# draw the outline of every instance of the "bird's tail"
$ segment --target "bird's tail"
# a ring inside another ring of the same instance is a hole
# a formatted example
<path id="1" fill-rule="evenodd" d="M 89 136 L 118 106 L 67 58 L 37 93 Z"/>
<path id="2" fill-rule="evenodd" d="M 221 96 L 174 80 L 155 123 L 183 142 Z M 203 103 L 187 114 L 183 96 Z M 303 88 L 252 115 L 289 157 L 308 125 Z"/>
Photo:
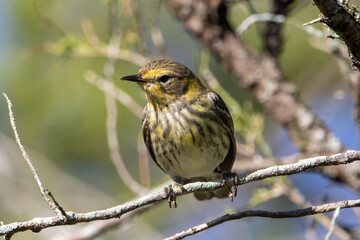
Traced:
<path id="1" fill-rule="evenodd" d="M 201 201 L 205 200 L 209 200 L 213 198 L 213 197 L 220 198 L 225 198 L 229 197 L 229 189 L 225 187 L 212 191 L 207 191 L 195 192 L 194 195 L 196 199 Z"/>

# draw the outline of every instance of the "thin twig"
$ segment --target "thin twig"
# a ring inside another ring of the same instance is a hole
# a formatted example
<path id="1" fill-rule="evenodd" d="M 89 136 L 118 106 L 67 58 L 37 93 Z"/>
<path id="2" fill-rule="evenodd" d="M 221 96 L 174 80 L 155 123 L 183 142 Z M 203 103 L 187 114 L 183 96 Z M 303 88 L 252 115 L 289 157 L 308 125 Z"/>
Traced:
<path id="1" fill-rule="evenodd" d="M 111 160 L 112 160 L 120 177 L 126 186 L 133 192 L 138 195 L 143 194 L 147 189 L 142 186 L 132 177 L 127 168 L 121 156 L 120 147 L 118 139 L 117 128 L 117 118 L 118 116 L 116 102 L 114 97 L 109 94 L 105 94 L 105 100 L 107 112 L 107 117 L 106 124 L 108 145 L 109 147 Z M 121 34 L 114 29 L 110 42 L 108 50 L 108 60 L 104 66 L 104 75 L 106 80 L 112 83 L 115 70 L 115 59 L 111 58 L 111 53 L 117 56 L 121 41 Z M 109 90 L 114 94 L 114 88 Z"/>
<path id="2" fill-rule="evenodd" d="M 159 0 L 157 1 L 153 1 L 152 11 L 151 16 L 152 16 L 151 33 L 152 40 L 155 46 L 157 47 L 161 54 L 163 58 L 169 58 L 169 56 L 166 51 L 164 42 L 163 35 L 159 26 L 159 18 L 162 1 L 163 0 Z"/>
<path id="3" fill-rule="evenodd" d="M 66 35 L 65 33 L 58 24 L 57 24 L 45 14 L 44 10 L 41 7 L 40 2 L 41 1 L 37 0 L 33 2 L 34 12 L 36 15 L 40 20 L 40 22 L 44 23 L 49 29 L 53 31 L 60 36 L 63 37 Z"/>
<path id="4" fill-rule="evenodd" d="M 320 18 L 316 18 L 318 19 L 315 19 L 306 23 L 303 24 L 303 26 L 307 26 L 312 25 L 316 23 L 320 22 L 323 20 Z"/>
<path id="5" fill-rule="evenodd" d="M 154 203 L 167 200 L 168 196 L 166 192 L 161 189 L 154 190 L 154 192 L 140 198 L 108 209 L 82 213 L 66 212 L 67 220 L 66 222 L 61 221 L 59 217 L 53 217 L 35 218 L 31 220 L 23 222 L 16 222 L 0 226 L 0 235 L 12 235 L 18 232 L 30 230 L 37 232 L 46 228 L 62 225 L 67 225 L 85 222 L 115 218 L 120 218 L 123 214 L 148 205 Z M 262 180 L 271 177 L 294 174 L 321 166 L 345 164 L 360 160 L 360 151 L 349 151 L 329 156 L 323 156 L 301 160 L 297 163 L 271 167 L 261 170 L 259 170 L 244 177 L 239 177 L 239 185 L 245 184 L 250 182 Z M 341 208 L 360 207 L 360 200 L 347 200 L 349 201 L 336 202 L 294 211 L 273 213 L 264 211 L 249 211 L 238 213 L 242 217 L 247 217 L 246 214 L 251 213 L 250 216 L 277 217 L 299 217 L 333 210 L 339 205 Z M 224 187 L 222 178 L 212 182 L 197 182 L 184 185 L 181 189 L 176 187 L 172 190 L 177 196 L 192 193 L 198 191 L 210 191 Z M 227 184 L 232 185 L 232 182 L 227 182 Z M 237 214 L 228 216 L 236 217 Z M 222 222 L 218 222 L 216 225 Z"/>
<path id="6" fill-rule="evenodd" d="M 330 226 L 329 226 L 330 228 L 328 232 L 325 237 L 325 240 L 329 240 L 331 236 L 334 231 L 336 224 L 336 220 L 338 217 L 340 213 L 340 206 L 338 206 L 335 211 L 331 220 Z"/>
<path id="7" fill-rule="evenodd" d="M 239 36 L 242 36 L 245 31 L 252 25 L 258 22 L 272 22 L 281 23 L 285 22 L 285 18 L 286 19 L 284 15 L 273 14 L 269 13 L 263 13 L 261 14 L 254 14 L 245 19 L 241 24 L 236 30 L 236 34 Z"/>
<path id="8" fill-rule="evenodd" d="M 71 48 L 71 52 L 73 56 L 80 57 L 109 57 L 108 45 L 101 41 L 100 40 L 95 33 L 92 25 L 90 20 L 86 19 L 81 22 L 81 26 L 86 40 L 88 44 L 79 44 Z M 116 55 L 110 52 L 110 57 L 120 60 L 123 60 L 134 64 L 138 66 L 144 66 L 150 60 L 136 52 L 129 50 L 123 49 L 119 49 Z M 59 52 L 59 44 L 52 42 L 45 42 L 42 46 L 30 47 L 24 50 L 24 56 L 29 57 L 40 52 L 44 51 L 57 56 L 58 55 L 63 54 L 63 52 Z"/>
<path id="9" fill-rule="evenodd" d="M 360 40 L 360 23 L 358 18 L 359 14 L 359 9 L 353 6 L 348 6 L 347 2 L 342 2 L 335 0 L 329 0 L 325 1 L 321 0 L 313 0 L 314 4 L 318 7 L 322 15 L 322 22 L 328 26 L 335 34 L 335 36 L 340 38 L 344 43 L 348 49 L 353 68 L 360 70 Z"/>
<path id="10" fill-rule="evenodd" d="M 50 194 L 49 190 L 45 189 L 38 175 L 37 171 L 32 162 L 23 145 L 22 144 L 16 127 L 14 115 L 12 109 L 12 105 L 11 101 L 5 93 L 3 93 L 3 95 L 7 101 L 9 114 L 10 121 L 15 137 L 17 143 L 23 156 L 23 157 L 29 166 L 34 176 L 34 178 L 36 182 L 40 189 L 42 195 L 44 199 L 49 205 L 53 211 L 57 214 L 61 221 L 65 221 L 66 220 L 66 216 L 65 212 L 61 206 L 56 202 L 52 194 Z"/>
<path id="11" fill-rule="evenodd" d="M 94 85 L 107 94 L 112 96 L 116 98 L 119 102 L 129 109 L 134 115 L 141 119 L 143 109 L 131 96 L 121 89 L 116 87 L 114 83 L 110 82 L 103 78 L 98 75 L 92 71 L 87 71 L 84 75 L 85 80 Z"/>
<path id="12" fill-rule="evenodd" d="M 133 11 L 134 15 L 133 20 L 135 20 L 135 25 L 137 33 L 137 35 L 139 38 L 139 50 L 141 54 L 146 56 L 148 51 L 147 50 L 147 46 L 145 36 L 143 23 L 145 22 L 142 17 L 141 9 L 139 0 L 134 0 L 132 1 L 133 7 Z"/>
<path id="13" fill-rule="evenodd" d="M 81 22 L 81 26 L 85 37 L 88 41 L 90 45 L 91 49 L 87 49 L 83 46 L 74 53 L 80 56 L 84 56 L 89 57 L 96 56 L 109 57 L 113 58 L 130 62 L 136 65 L 141 66 L 145 65 L 149 60 L 149 59 L 135 52 L 129 50 L 123 49 L 119 49 L 115 55 L 113 51 L 109 53 L 108 48 L 109 46 L 104 43 L 100 41 L 95 32 L 92 24 L 89 19 L 86 19 Z M 50 45 L 46 45 L 44 50 L 51 52 L 52 48 L 56 47 L 56 45 Z"/>
<path id="14" fill-rule="evenodd" d="M 243 211 L 238 213 L 232 214 L 228 214 L 224 215 L 206 223 L 201 224 L 176 234 L 170 237 L 166 238 L 166 240 L 173 240 L 182 239 L 208 229 L 215 226 L 228 221 L 237 220 L 247 217 L 259 217 L 280 219 L 281 218 L 295 218 L 324 213 L 333 211 L 338 208 L 349 208 L 360 207 L 360 198 L 355 200 L 347 200 L 329 203 L 316 206 L 288 211 L 275 211 L 253 210 Z"/>

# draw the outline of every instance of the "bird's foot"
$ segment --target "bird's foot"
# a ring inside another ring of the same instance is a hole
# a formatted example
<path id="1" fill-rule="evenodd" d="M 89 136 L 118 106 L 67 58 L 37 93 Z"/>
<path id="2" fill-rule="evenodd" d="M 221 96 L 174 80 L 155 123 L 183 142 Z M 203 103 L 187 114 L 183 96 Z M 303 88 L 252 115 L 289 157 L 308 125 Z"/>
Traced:
<path id="1" fill-rule="evenodd" d="M 232 187 L 230 187 L 228 195 L 232 202 L 233 200 L 233 198 L 237 196 L 237 188 L 239 180 L 237 175 L 236 173 L 228 172 L 222 172 L 222 176 L 223 180 L 222 183 L 225 187 L 226 185 L 226 180 L 229 179 L 233 183 L 233 187 L 234 189 L 232 192 Z"/>
<path id="2" fill-rule="evenodd" d="M 171 184 L 167 187 L 164 188 L 164 192 L 166 193 L 168 202 L 169 203 L 169 207 L 172 208 L 172 207 L 177 208 L 176 195 L 174 189 L 178 189 L 181 193 L 183 188 L 181 184 L 177 183 L 175 183 L 173 187 Z"/>

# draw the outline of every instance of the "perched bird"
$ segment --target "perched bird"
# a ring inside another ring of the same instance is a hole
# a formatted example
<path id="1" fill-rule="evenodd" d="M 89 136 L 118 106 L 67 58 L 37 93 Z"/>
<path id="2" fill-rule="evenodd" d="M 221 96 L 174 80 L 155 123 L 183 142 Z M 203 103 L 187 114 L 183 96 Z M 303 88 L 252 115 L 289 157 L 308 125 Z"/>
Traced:
<path id="1" fill-rule="evenodd" d="M 223 178 L 230 172 L 233 165 L 236 153 L 236 146 L 234 136 L 233 120 L 226 105 L 218 94 L 206 88 L 196 76 L 186 66 L 171 60 L 158 60 L 147 64 L 134 75 L 126 76 L 120 79 L 136 82 L 145 93 L 148 102 L 144 110 L 142 121 L 143 138 L 151 157 L 159 167 L 179 185 L 197 181 L 210 181 Z M 200 200 L 210 199 L 214 196 L 220 198 L 228 197 L 231 190 L 224 188 L 209 192 L 196 192 L 195 197 Z"/>

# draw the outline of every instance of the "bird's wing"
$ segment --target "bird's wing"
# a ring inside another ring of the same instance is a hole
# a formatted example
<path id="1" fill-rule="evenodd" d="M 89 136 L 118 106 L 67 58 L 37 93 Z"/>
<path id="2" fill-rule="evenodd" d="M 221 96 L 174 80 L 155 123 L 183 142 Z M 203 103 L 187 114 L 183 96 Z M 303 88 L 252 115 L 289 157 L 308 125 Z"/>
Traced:
<path id="1" fill-rule="evenodd" d="M 217 93 L 210 91 L 207 93 L 208 98 L 213 102 L 212 106 L 215 108 L 214 111 L 218 112 L 220 121 L 227 132 L 230 140 L 230 145 L 229 150 L 224 160 L 219 166 L 219 170 L 222 171 L 231 171 L 231 169 L 235 160 L 236 154 L 236 142 L 234 136 L 234 127 L 232 118 L 228 109 L 226 105 L 222 99 Z"/>

